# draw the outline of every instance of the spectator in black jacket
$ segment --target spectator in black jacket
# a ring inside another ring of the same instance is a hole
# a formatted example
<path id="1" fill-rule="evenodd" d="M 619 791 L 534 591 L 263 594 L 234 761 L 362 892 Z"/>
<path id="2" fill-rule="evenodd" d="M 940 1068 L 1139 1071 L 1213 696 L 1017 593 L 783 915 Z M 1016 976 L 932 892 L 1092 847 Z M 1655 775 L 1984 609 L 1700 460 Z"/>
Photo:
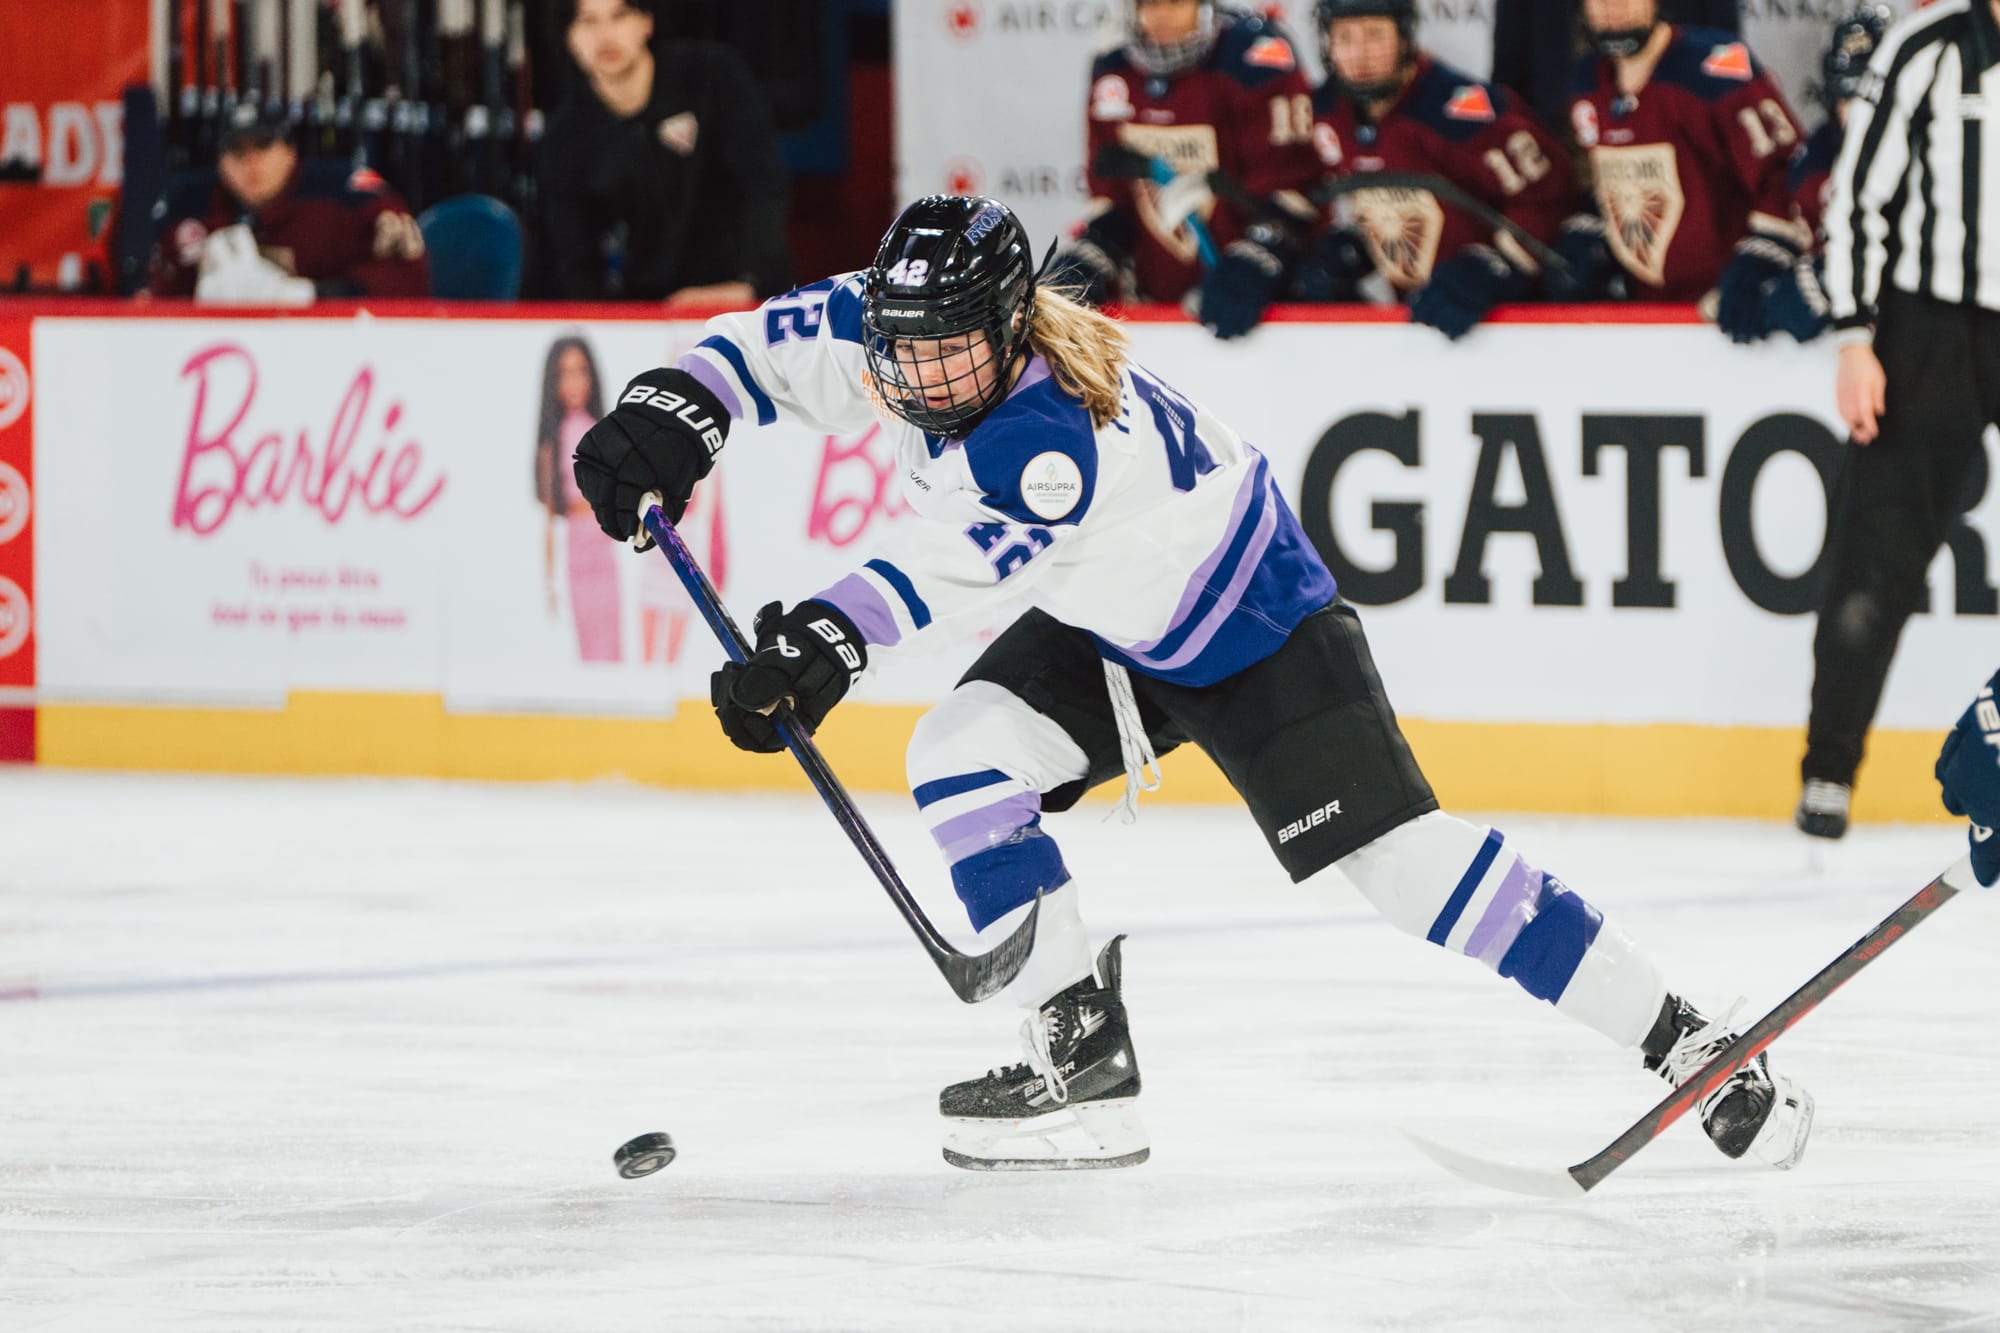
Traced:
<path id="1" fill-rule="evenodd" d="M 656 54 L 651 47 L 654 22 L 645 0 L 573 0 L 567 45 L 587 78 L 557 110 L 545 139 L 541 177 L 557 293 L 567 298 L 659 300 L 676 305 L 751 305 L 790 286 L 785 237 L 787 181 L 769 105 L 744 62 L 729 47 L 703 42 L 669 42 Z"/>

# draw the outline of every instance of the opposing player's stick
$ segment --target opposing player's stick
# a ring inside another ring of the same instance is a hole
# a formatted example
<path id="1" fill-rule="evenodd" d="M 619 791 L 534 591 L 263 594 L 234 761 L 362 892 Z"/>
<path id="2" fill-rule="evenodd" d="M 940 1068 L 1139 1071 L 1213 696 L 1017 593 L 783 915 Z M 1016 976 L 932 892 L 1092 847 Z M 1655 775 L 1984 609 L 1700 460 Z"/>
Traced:
<path id="1" fill-rule="evenodd" d="M 1303 193 L 1305 198 L 1319 208 L 1346 194 L 1371 189 L 1421 189 L 1473 216 L 1497 232 L 1504 233 L 1545 268 L 1568 274 L 1571 267 L 1558 253 L 1516 223 L 1444 177 L 1424 173 L 1376 172 L 1327 179 Z M 1157 180 L 1157 161 L 1119 143 L 1106 144 L 1095 158 L 1096 170 L 1103 175 Z M 1251 214 L 1287 212 L 1272 199 L 1255 194 L 1230 174 L 1217 168 L 1204 174 L 1210 190 Z"/>
<path id="2" fill-rule="evenodd" d="M 989 953 L 971 956 L 957 951 L 935 928 L 899 877 L 888 856 L 805 729 L 792 718 L 790 707 L 780 704 L 776 717 L 777 730 L 820 796 L 866 862 L 954 993 L 969 1004 L 995 995 L 1021 971 L 1033 946 L 1039 914 L 1040 893 L 1020 926 Z M 641 522 L 673 567 L 688 594 L 733 662 L 748 661 L 750 647 L 714 588 L 662 510 L 658 494 L 641 501 Z"/>
<path id="3" fill-rule="evenodd" d="M 1474 1182 L 1516 1192 L 1550 1198 L 1576 1198 L 1596 1186 L 1804 1017 L 1888 947 L 1974 881 L 1968 856 L 1943 872 L 1729 1045 L 1600 1152 L 1564 1169 L 1520 1167 L 1478 1158 L 1404 1131 L 1416 1146 L 1444 1168 Z"/>
<path id="4" fill-rule="evenodd" d="M 1162 189 L 1174 182 L 1180 174 L 1163 158 L 1150 156 L 1123 144 L 1109 142 L 1098 153 L 1095 166 L 1101 174 L 1149 181 Z M 1196 242 L 1198 253 L 1204 269 L 1213 270 L 1221 257 L 1211 234 L 1197 212 L 1190 212 L 1183 220 Z M 1207 183 L 1212 193 L 1220 194 L 1213 179 L 1222 173 L 1210 173 Z"/>

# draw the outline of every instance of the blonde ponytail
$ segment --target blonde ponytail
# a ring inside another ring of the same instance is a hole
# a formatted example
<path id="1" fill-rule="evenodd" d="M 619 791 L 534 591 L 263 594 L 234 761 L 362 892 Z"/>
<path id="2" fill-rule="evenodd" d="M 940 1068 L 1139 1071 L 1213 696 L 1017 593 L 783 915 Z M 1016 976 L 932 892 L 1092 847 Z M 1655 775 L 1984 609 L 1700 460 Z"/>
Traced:
<path id="1" fill-rule="evenodd" d="M 1102 429 L 1118 416 L 1120 400 L 1120 373 L 1130 349 L 1130 337 L 1120 323 L 1081 302 L 1062 288 L 1040 287 L 1035 292 L 1032 324 L 1027 335 L 1030 348 L 1044 359 L 1059 386 L 1082 401 L 1096 427 Z"/>

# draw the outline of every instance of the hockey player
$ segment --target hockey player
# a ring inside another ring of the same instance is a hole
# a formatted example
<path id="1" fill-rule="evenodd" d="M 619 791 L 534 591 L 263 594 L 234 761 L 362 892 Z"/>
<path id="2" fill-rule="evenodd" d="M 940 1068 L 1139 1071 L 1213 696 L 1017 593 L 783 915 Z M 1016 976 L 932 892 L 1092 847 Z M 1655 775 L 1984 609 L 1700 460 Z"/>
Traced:
<path id="1" fill-rule="evenodd" d="M 1254 257 L 1229 252 L 1250 221 L 1240 208 L 1212 196 L 1202 180 L 1208 171 L 1220 168 L 1259 196 L 1301 188 L 1318 174 L 1310 139 L 1310 90 L 1289 39 L 1268 20 L 1219 7 L 1208 0 L 1131 0 L 1130 40 L 1094 61 L 1087 114 L 1089 216 L 1076 238 L 1059 254 L 1056 270 L 1097 305 L 1116 298 L 1178 303 L 1204 281 L 1200 232 L 1205 231 L 1223 268 L 1255 280 Z M 1164 164 L 1173 177 L 1165 185 L 1104 173 L 1099 154 L 1114 143 Z M 1297 211 L 1310 213 L 1302 198 L 1295 196 Z"/>
<path id="2" fill-rule="evenodd" d="M 1568 160 L 1554 138 L 1510 92 L 1474 79 L 1430 57 L 1415 44 L 1416 0 L 1320 0 L 1314 11 L 1329 75 L 1315 94 L 1314 146 L 1326 171 L 1336 177 L 1392 172 L 1441 176 L 1546 244 L 1554 241 L 1574 204 Z M 1515 238 L 1422 188 L 1357 190 L 1351 197 L 1356 229 L 1330 228 L 1316 243 L 1298 295 L 1319 299 L 1355 299 L 1358 282 L 1373 271 L 1411 305 L 1411 318 L 1458 339 L 1500 302 L 1529 296 L 1540 266 Z"/>
<path id="3" fill-rule="evenodd" d="M 905 545 L 786 609 L 773 602 L 758 615 L 754 655 L 715 673 L 711 696 L 725 733 L 747 751 L 782 749 L 770 713 L 783 700 L 806 727 L 816 726 L 872 661 L 919 634 L 967 634 L 1005 605 L 1031 606 L 983 652 L 951 695 L 918 723 L 908 755 L 909 780 L 973 926 L 989 941 L 1015 928 L 1041 894 L 1036 941 L 1024 969 L 1003 993 L 1025 1007 L 1024 1061 L 943 1090 L 947 1159 L 972 1169 L 1111 1167 L 1143 1161 L 1150 1149 L 1135 1107 L 1142 1081 L 1121 989 L 1122 936 L 1092 955 L 1072 878 L 1042 816 L 1071 807 L 1087 788 L 1126 773 L 1128 801 L 1154 753 L 1196 743 L 1220 765 L 1295 881 L 1336 865 L 1394 925 L 1479 960 L 1679 1081 L 1733 1037 L 1685 1003 L 1625 932 L 1492 829 L 1443 814 L 1397 726 L 1359 624 L 1287 506 L 1266 461 L 1226 425 L 1129 358 L 1120 326 L 1036 279 L 1027 234 L 1001 203 L 942 195 L 913 203 L 890 229 L 870 270 L 817 283 L 747 314 L 712 319 L 708 338 L 673 367 L 642 373 L 576 449 L 576 480 L 610 536 L 632 537 L 641 496 L 657 489 L 677 514 L 733 428 L 786 415 L 840 432 L 886 417 L 916 519 L 900 531 Z M 1701 1103 L 1702 1123 L 1721 1149 L 1790 1165 L 1804 1148 L 1812 1102 L 1758 1057 Z"/>
<path id="4" fill-rule="evenodd" d="M 430 275 L 422 234 L 401 198 L 375 172 L 342 163 L 300 160 L 285 115 L 246 101 L 224 131 L 215 173 L 189 173 L 159 206 L 163 222 L 151 266 L 149 290 L 155 296 L 194 296 L 198 301 L 242 305 L 304 306 L 318 297 L 422 297 L 430 294 Z"/>
<path id="5" fill-rule="evenodd" d="M 1958 720 L 1952 733 L 1948 734 L 1934 769 L 1948 812 L 1970 819 L 1970 854 L 1975 876 L 1984 887 L 2000 885 L 2000 671 L 1996 671 Z"/>
<path id="6" fill-rule="evenodd" d="M 1809 247 L 1810 237 L 1791 202 L 1787 167 L 1801 140 L 1800 129 L 1775 82 L 1742 41 L 1716 30 L 1668 25 L 1657 20 L 1657 0 L 1582 0 L 1586 33 L 1595 51 L 1579 62 L 1570 105 L 1575 142 L 1588 154 L 1598 212 L 1570 219 L 1558 249 L 1569 262 L 1570 275 L 1552 274 L 1547 288 L 1559 300 L 1587 300 L 1619 295 L 1642 300 L 1697 301 L 1715 291 L 1715 321 L 1735 342 L 1755 342 L 1771 333 L 1766 305 L 1771 290 Z"/>
<path id="7" fill-rule="evenodd" d="M 1790 176 L 1794 204 L 1813 239 L 1814 254 L 1795 263 L 1791 274 L 1773 287 L 1766 302 L 1770 327 L 1788 331 L 1801 343 L 1821 334 L 1829 324 L 1827 302 L 1818 277 L 1819 247 L 1823 242 L 1822 222 L 1830 185 L 1830 173 L 1840 151 L 1848 105 L 1858 93 L 1870 58 L 1894 16 L 1884 5 L 1868 5 L 1836 20 L 1828 50 L 1823 54 L 1821 94 L 1827 116 L 1793 160 Z"/>

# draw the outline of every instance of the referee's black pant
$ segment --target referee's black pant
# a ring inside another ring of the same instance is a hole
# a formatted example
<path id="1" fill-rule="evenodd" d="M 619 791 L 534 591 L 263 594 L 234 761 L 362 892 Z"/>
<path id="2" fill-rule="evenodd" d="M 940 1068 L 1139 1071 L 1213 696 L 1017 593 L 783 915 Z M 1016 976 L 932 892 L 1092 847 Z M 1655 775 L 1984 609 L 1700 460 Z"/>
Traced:
<path id="1" fill-rule="evenodd" d="M 2000 312 L 1955 305 L 1884 288 L 1873 346 L 1886 374 L 1886 408 L 1874 443 L 1847 447 L 1832 499 L 1827 536 L 1830 557 L 1813 646 L 1815 670 L 1803 778 L 1852 784 L 1904 622 L 1922 603 L 1928 567 L 1955 519 L 1979 499 L 1973 488 L 1985 479 L 1982 435 L 1988 423 L 2000 424 Z"/>

